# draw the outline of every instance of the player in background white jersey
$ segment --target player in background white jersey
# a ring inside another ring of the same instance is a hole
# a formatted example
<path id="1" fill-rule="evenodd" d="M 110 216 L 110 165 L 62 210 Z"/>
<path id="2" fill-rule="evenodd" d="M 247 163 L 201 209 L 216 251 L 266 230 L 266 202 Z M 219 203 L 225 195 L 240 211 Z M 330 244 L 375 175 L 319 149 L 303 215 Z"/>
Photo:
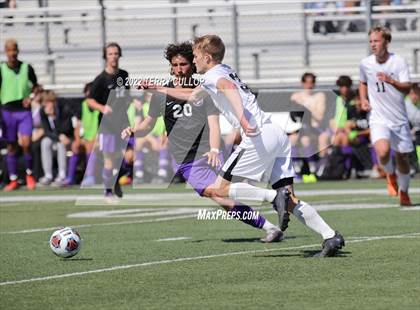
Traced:
<path id="1" fill-rule="evenodd" d="M 194 62 L 197 68 L 197 72 L 203 74 L 204 81 L 202 85 L 194 89 L 171 89 L 155 85 L 143 84 L 142 87 L 151 87 L 159 91 L 180 99 L 194 101 L 203 93 L 210 94 L 215 104 L 230 123 L 236 128 L 240 129 L 242 141 L 227 160 L 214 184 L 206 194 L 210 197 L 227 197 L 239 201 L 243 200 L 264 201 L 271 202 L 279 215 L 279 222 L 283 231 L 287 228 L 287 221 L 283 221 L 285 212 L 293 213 L 304 225 L 323 236 L 323 250 L 317 256 L 334 256 L 344 244 L 344 238 L 329 227 L 313 207 L 295 197 L 293 189 L 293 179 L 294 173 L 291 161 L 291 147 L 287 136 L 281 128 L 271 122 L 270 117 L 259 108 L 256 97 L 229 66 L 221 64 L 224 57 L 225 47 L 221 39 L 215 35 L 206 35 L 196 39 L 194 43 Z M 259 188 L 243 181 L 247 179 L 261 181 L 263 173 L 271 173 L 269 182 L 273 189 Z"/>
<path id="2" fill-rule="evenodd" d="M 369 32 L 369 42 L 372 54 L 361 61 L 360 68 L 360 78 L 359 91 L 362 102 L 362 108 L 369 112 L 369 123 L 371 135 L 371 142 L 373 143 L 380 162 L 387 174 L 387 183 L 388 191 L 391 196 L 400 196 L 400 205 L 410 207 L 411 203 L 408 193 L 410 176 L 409 171 L 409 153 L 413 151 L 408 118 L 404 101 L 404 96 L 409 92 L 411 87 L 408 66 L 405 60 L 397 54 L 388 52 L 388 47 L 392 37 L 389 29 L 381 26 L 375 26 Z M 396 166 L 396 171 L 390 156 L 390 149 L 395 150 Z"/>

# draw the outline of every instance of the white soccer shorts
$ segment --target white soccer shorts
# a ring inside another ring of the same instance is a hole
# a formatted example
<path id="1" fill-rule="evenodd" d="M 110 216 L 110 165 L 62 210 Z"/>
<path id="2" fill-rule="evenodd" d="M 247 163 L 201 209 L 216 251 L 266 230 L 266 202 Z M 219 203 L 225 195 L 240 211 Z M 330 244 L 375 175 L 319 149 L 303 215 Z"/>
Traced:
<path id="1" fill-rule="evenodd" d="M 372 123 L 370 126 L 370 130 L 371 140 L 372 144 L 381 139 L 385 139 L 389 141 L 392 149 L 400 153 L 409 153 L 414 150 L 413 143 L 411 139 L 410 129 L 408 123 L 403 125 L 397 126 L 388 126 L 385 124 L 376 123 Z"/>
<path id="2" fill-rule="evenodd" d="M 271 122 L 271 120 L 267 120 L 260 129 L 261 134 L 255 137 L 247 137 L 243 135 L 243 140 L 227 160 L 222 168 L 224 178 L 231 181 L 233 177 L 250 179 L 257 181 L 268 181 L 272 185 L 281 179 L 294 177 L 295 173 L 292 165 L 291 146 L 288 138 L 284 131 L 277 125 Z M 263 175 L 268 176 L 270 180 L 262 180 Z"/>

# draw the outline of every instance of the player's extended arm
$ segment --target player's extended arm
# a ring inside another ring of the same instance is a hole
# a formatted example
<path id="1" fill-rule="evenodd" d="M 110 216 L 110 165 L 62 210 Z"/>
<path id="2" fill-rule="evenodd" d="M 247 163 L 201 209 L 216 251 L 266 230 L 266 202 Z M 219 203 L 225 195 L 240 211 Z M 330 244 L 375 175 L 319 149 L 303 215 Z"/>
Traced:
<path id="1" fill-rule="evenodd" d="M 95 100 L 96 99 L 91 98 L 87 98 L 87 102 L 89 107 L 92 109 L 97 110 L 102 113 L 105 114 L 109 113 L 107 112 L 112 112 L 112 109 L 108 106 L 106 106 L 102 105 Z"/>
<path id="2" fill-rule="evenodd" d="M 210 115 L 206 118 L 208 119 L 209 129 L 209 138 L 210 148 L 219 150 L 220 146 L 220 142 L 221 136 L 219 120 L 219 115 Z"/>
<path id="3" fill-rule="evenodd" d="M 150 116 L 148 116 L 141 122 L 136 122 L 135 126 L 134 124 L 133 133 L 134 133 L 136 137 L 143 137 L 150 133 L 154 127 L 156 123 L 157 119 Z"/>
<path id="4" fill-rule="evenodd" d="M 219 156 L 220 148 L 220 141 L 221 137 L 219 121 L 219 115 L 209 115 L 207 118 L 209 126 L 209 135 L 210 151 L 204 154 L 203 156 L 207 156 L 208 160 L 208 164 L 209 164 L 214 167 L 218 167 L 221 163 L 218 154 Z"/>
<path id="5" fill-rule="evenodd" d="M 216 87 L 219 91 L 223 92 L 226 97 L 229 101 L 238 120 L 246 135 L 249 136 L 254 136 L 259 134 L 258 129 L 256 126 L 251 127 L 245 115 L 241 98 L 238 90 L 235 84 L 224 78 L 218 80 Z"/>
<path id="6" fill-rule="evenodd" d="M 369 111 L 371 107 L 370 106 L 368 99 L 367 92 L 367 83 L 360 81 L 359 84 L 359 93 L 361 102 L 362 110 L 367 111 Z"/>

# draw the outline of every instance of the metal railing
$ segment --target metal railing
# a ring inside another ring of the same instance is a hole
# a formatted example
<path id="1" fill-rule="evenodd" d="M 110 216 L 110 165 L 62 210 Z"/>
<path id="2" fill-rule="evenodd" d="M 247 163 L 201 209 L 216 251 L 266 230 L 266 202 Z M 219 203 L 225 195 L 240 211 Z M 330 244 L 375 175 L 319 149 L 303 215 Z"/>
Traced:
<path id="1" fill-rule="evenodd" d="M 56 60 L 61 54 L 71 52 L 71 48 L 52 47 L 52 37 L 58 37 L 52 34 L 56 23 L 61 25 L 70 24 L 63 31 L 64 42 L 76 24 L 95 25 L 99 37 L 95 42 L 98 51 L 110 37 L 109 30 L 120 24 L 131 22 L 136 25 L 154 24 L 159 25 L 156 36 L 176 42 L 186 35 L 185 24 L 190 23 L 190 37 L 201 32 L 201 28 L 219 30 L 225 32 L 228 39 L 227 46 L 231 51 L 233 66 L 239 73 L 241 67 L 242 49 L 254 49 L 248 54 L 254 62 L 253 79 L 260 80 L 264 78 L 261 72 L 261 57 L 269 48 L 291 44 L 302 47 L 301 63 L 302 67 L 311 67 L 311 49 L 314 44 L 345 44 L 349 41 L 366 42 L 365 32 L 376 20 L 390 20 L 397 19 L 417 22 L 420 17 L 420 0 L 413 4 L 393 6 L 371 6 L 371 0 L 365 0 L 365 6 L 342 8 L 331 7 L 319 8 L 305 8 L 305 4 L 316 2 L 307 0 L 289 1 L 269 0 L 216 2 L 209 4 L 195 3 L 142 4 L 124 5 L 107 5 L 106 1 L 98 0 L 97 4 L 80 7 L 50 7 L 47 0 L 43 0 L 44 6 L 39 8 L 5 9 L 0 10 L 0 20 L 1 44 L 6 35 L 4 30 L 10 27 L 32 27 L 29 25 L 39 25 L 43 27 L 43 48 L 27 48 L 27 52 L 44 53 L 46 72 L 50 78 L 48 83 L 56 85 Z M 310 28 L 314 23 L 331 22 L 354 22 L 361 21 L 366 25 L 359 36 L 343 35 L 327 41 L 320 35 L 313 34 Z M 270 24 L 265 33 L 259 33 L 258 25 L 251 31 L 241 28 L 254 20 L 260 20 L 262 25 L 267 19 L 267 23 L 274 23 L 270 18 L 289 19 L 294 21 L 296 26 L 290 26 L 290 35 L 285 21 L 281 34 L 288 38 L 284 41 L 276 33 L 276 28 Z M 407 29 L 408 36 L 401 35 L 400 40 L 404 42 L 415 42 L 411 52 L 413 72 L 418 74 L 418 63 L 419 37 L 418 27 L 413 31 Z M 168 40 L 158 44 L 132 43 L 131 49 L 143 50 L 148 49 L 160 49 L 167 44 Z M 79 44 L 76 50 L 89 52 L 95 49 L 95 43 L 84 47 Z M 207 25 L 209 20 L 218 20 L 212 25 L 201 26 L 200 20 L 206 20 Z M 331 6 L 337 1 L 328 0 L 319 2 Z M 139 28 L 139 36 L 144 35 Z M 81 32 L 79 36 L 88 35 Z M 28 29 L 29 33 L 35 29 Z"/>

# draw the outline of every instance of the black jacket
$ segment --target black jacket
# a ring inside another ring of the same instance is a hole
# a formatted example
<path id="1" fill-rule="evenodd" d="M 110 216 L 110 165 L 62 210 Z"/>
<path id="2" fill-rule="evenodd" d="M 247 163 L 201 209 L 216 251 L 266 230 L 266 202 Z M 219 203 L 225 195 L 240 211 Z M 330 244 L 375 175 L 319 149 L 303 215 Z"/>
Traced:
<path id="1" fill-rule="evenodd" d="M 58 141 L 59 134 L 63 134 L 70 138 L 74 137 L 74 130 L 72 122 L 73 113 L 67 108 L 63 104 L 63 106 L 56 105 L 55 119 L 51 125 L 47 115 L 45 113 L 43 108 L 41 111 L 41 120 L 42 126 L 44 130 L 44 135 L 51 138 L 54 141 Z"/>

